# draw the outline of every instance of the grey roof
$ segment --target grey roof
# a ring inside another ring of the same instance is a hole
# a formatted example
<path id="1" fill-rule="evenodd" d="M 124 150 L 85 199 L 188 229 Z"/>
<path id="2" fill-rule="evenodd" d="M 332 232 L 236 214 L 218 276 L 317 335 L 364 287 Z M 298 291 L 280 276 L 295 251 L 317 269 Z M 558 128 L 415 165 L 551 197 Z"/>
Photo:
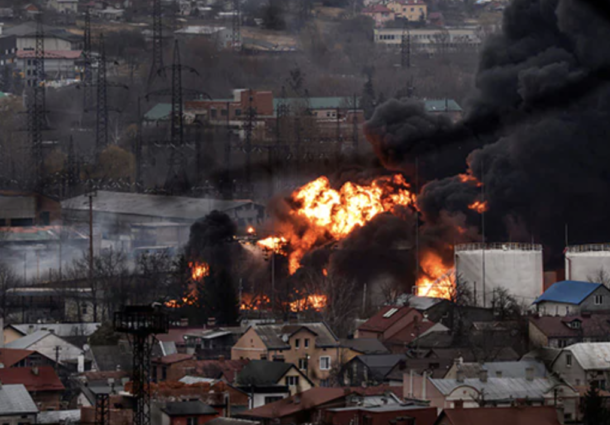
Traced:
<path id="1" fill-rule="evenodd" d="M 598 342 L 600 343 L 578 343 L 564 348 L 564 351 L 570 351 L 582 368 L 586 370 L 610 370 L 610 343 Z"/>
<path id="2" fill-rule="evenodd" d="M 476 347 L 474 348 L 431 348 L 428 353 L 427 357 L 437 358 L 452 359 L 452 360 L 461 357 L 465 361 L 480 361 L 490 354 L 487 350 L 483 350 Z M 519 359 L 519 356 L 512 347 L 503 347 L 493 351 L 493 359 L 486 359 L 492 361 L 514 361 Z"/>
<path id="3" fill-rule="evenodd" d="M 65 424 L 73 424 L 80 423 L 81 415 L 80 409 L 73 410 L 47 411 L 39 412 L 37 416 L 37 424 L 56 424 L 60 423 Z"/>
<path id="4" fill-rule="evenodd" d="M 14 385 L 2 385 L 0 392 L 0 416 L 6 416 L 18 414 L 21 415 L 38 413 L 38 409 L 24 385 L 20 384 L 16 384 Z"/>
<path id="5" fill-rule="evenodd" d="M 525 359 L 520 361 L 478 363 L 473 362 L 469 363 L 464 363 L 459 367 L 465 378 L 479 378 L 479 373 L 482 369 L 487 371 L 489 377 L 497 377 L 500 371 L 502 378 L 526 378 L 526 368 L 532 368 L 534 372 L 534 377 L 542 378 L 547 377 L 547 371 L 545 365 L 540 361 L 529 359 Z"/>
<path id="6" fill-rule="evenodd" d="M 24 23 L 7 29 L 3 31 L 3 35 L 13 35 L 19 37 L 34 37 L 36 33 L 36 22 L 26 22 Z M 53 37 L 65 39 L 73 42 L 79 40 L 78 36 L 63 29 L 49 26 L 43 24 L 43 30 L 45 38 L 51 38 Z"/>
<path id="7" fill-rule="evenodd" d="M 165 356 L 173 354 L 174 354 L 178 353 L 176 345 L 174 341 L 159 341 L 159 344 L 162 351 L 162 355 Z"/>
<path id="8" fill-rule="evenodd" d="M 417 296 L 412 296 L 407 300 L 406 305 L 407 305 L 420 311 L 425 311 L 439 303 L 445 301 L 442 299 L 429 297 Z"/>
<path id="9" fill-rule="evenodd" d="M 196 376 L 192 376 L 188 375 L 183 377 L 178 381 L 188 385 L 199 383 L 209 383 L 211 384 L 219 380 L 215 379 Z"/>
<path id="10" fill-rule="evenodd" d="M 341 339 L 341 346 L 345 347 L 364 354 L 389 354 L 389 350 L 385 347 L 381 341 L 375 338 L 352 338 L 348 339 Z"/>
<path id="11" fill-rule="evenodd" d="M 237 376 L 237 382 L 241 385 L 248 385 L 263 386 L 279 384 L 280 379 L 291 369 L 296 367 L 292 363 L 288 363 L 276 361 L 258 360 L 253 360 L 246 364 Z"/>
<path id="12" fill-rule="evenodd" d="M 471 387 L 485 394 L 485 399 L 489 401 L 496 400 L 503 400 L 523 398 L 534 399 L 542 399 L 546 393 L 559 384 L 555 381 L 547 378 L 536 378 L 529 380 L 522 378 L 497 378 L 489 377 L 486 383 L 478 379 L 464 379 L 463 382 L 459 382 L 455 379 L 430 379 L 430 382 L 444 395 L 448 395 L 454 391 L 457 387 L 467 386 Z"/>
<path id="13" fill-rule="evenodd" d="M 293 334 L 304 328 L 315 334 L 315 343 L 317 347 L 335 347 L 339 345 L 339 340 L 325 323 L 320 322 L 310 323 L 283 325 L 268 324 L 256 325 L 253 328 L 266 346 L 270 349 L 289 349 L 290 345 L 287 342 L 287 338 Z"/>
<path id="14" fill-rule="evenodd" d="M 20 324 L 10 325 L 25 335 L 42 330 L 50 331 L 51 330 L 57 335 L 61 337 L 80 336 L 88 336 L 94 333 L 100 325 L 100 323 L 75 323 L 65 324 Z"/>
<path id="15" fill-rule="evenodd" d="M 169 416 L 199 415 L 214 415 L 218 413 L 215 409 L 208 405 L 200 401 L 187 401 L 185 402 L 168 402 L 162 410 L 165 413 Z"/>
<path id="16" fill-rule="evenodd" d="M 124 370 L 131 370 L 132 362 L 132 356 L 126 347 L 119 345 L 109 346 L 91 346 L 90 349 L 93 359 L 99 371 L 116 371 L 117 369 Z"/>
<path id="17" fill-rule="evenodd" d="M 385 378 L 400 361 L 405 361 L 407 357 L 401 354 L 384 354 L 380 355 L 361 355 L 356 357 L 351 361 L 360 361 L 368 367 L 372 379 L 379 381 L 385 380 Z"/>
<path id="18" fill-rule="evenodd" d="M 247 420 L 228 417 L 218 417 L 206 422 L 206 425 L 257 425 L 261 422 Z"/>
<path id="19" fill-rule="evenodd" d="M 40 330 L 42 331 L 37 331 L 30 334 L 26 335 L 7 344 L 6 343 L 6 348 L 19 349 L 27 349 L 33 344 L 50 335 L 50 332 Z"/>
<path id="20" fill-rule="evenodd" d="M 93 204 L 93 211 L 100 212 L 135 215 L 164 217 L 168 220 L 172 218 L 194 220 L 204 216 L 214 210 L 226 211 L 254 203 L 250 200 L 225 200 L 169 196 L 105 191 L 97 191 Z M 62 209 L 88 211 L 88 199 L 87 194 L 61 201 Z"/>

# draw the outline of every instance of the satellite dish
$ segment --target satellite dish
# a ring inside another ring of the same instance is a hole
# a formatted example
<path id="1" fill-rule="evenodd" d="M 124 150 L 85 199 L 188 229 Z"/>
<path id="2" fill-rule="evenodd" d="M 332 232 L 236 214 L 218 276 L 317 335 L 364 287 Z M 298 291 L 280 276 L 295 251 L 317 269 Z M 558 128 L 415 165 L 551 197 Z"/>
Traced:
<path id="1" fill-rule="evenodd" d="M 83 346 L 83 350 L 85 351 L 89 351 L 90 349 L 90 348 L 89 344 L 84 344 Z"/>

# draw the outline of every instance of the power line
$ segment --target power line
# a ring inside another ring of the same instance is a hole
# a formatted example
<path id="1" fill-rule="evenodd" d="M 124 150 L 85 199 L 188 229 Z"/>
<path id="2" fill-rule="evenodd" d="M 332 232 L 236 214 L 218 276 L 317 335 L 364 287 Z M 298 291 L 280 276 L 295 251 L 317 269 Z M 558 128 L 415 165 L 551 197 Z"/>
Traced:
<path id="1" fill-rule="evenodd" d="M 152 51 L 152 58 L 150 71 L 147 85 L 149 90 L 151 89 L 157 77 L 161 77 L 164 81 L 166 78 L 163 56 L 163 39 L 162 16 L 161 0 L 153 0 L 153 28 Z"/>

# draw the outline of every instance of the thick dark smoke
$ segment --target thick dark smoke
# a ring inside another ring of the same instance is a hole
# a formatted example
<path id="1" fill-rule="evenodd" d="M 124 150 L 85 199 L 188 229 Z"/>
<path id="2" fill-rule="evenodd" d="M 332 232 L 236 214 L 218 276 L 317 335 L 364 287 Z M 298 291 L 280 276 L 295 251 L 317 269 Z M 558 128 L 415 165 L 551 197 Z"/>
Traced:
<path id="1" fill-rule="evenodd" d="M 561 257 L 565 225 L 569 228 L 570 243 L 604 242 L 610 241 L 610 203 L 605 201 L 610 193 L 610 174 L 608 170 L 610 121 L 610 51 L 604 47 L 610 38 L 609 5 L 599 10 L 596 2 L 580 0 L 514 0 L 505 10 L 502 33 L 491 38 L 483 50 L 476 79 L 476 91 L 468 103 L 465 118 L 456 124 L 430 116 L 414 103 L 390 102 L 379 108 L 367 127 L 367 133 L 380 159 L 386 167 L 413 173 L 415 161 L 419 157 L 421 178 L 428 180 L 417 200 L 428 228 L 447 223 L 441 218 L 461 216 L 467 226 L 478 225 L 479 218 L 467 207 L 481 195 L 478 186 L 453 176 L 468 170 L 484 184 L 485 198 L 489 205 L 486 221 L 487 241 L 504 241 L 541 242 L 547 247 L 547 265 L 556 265 Z"/>

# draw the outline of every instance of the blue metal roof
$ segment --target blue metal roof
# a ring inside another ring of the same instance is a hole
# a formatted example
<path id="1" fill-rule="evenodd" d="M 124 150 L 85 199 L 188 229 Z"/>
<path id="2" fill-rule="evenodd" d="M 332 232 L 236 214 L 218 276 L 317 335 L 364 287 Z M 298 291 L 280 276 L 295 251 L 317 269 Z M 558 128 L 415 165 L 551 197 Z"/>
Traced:
<path id="1" fill-rule="evenodd" d="M 554 284 L 541 295 L 534 303 L 535 304 L 546 301 L 571 304 L 575 304 L 577 305 L 584 301 L 590 294 L 602 285 L 601 283 L 595 283 L 579 281 L 561 281 Z"/>

